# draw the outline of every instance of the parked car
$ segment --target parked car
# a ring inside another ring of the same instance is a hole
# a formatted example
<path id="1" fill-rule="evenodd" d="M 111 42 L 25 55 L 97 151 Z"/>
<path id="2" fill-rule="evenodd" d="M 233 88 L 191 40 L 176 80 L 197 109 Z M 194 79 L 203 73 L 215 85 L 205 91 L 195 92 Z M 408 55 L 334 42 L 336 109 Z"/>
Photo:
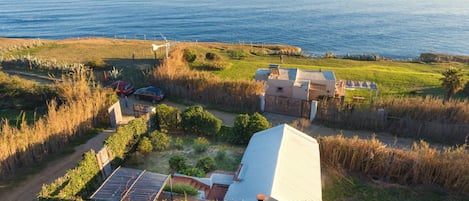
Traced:
<path id="1" fill-rule="evenodd" d="M 161 101 L 165 98 L 165 94 L 162 89 L 156 87 L 150 86 L 148 87 L 140 88 L 135 91 L 134 94 L 135 98 L 138 100 L 147 100 L 153 102 L 151 103 L 156 103 Z"/>
<path id="2" fill-rule="evenodd" d="M 134 86 L 130 83 L 125 81 L 116 81 L 111 84 L 111 85 L 107 86 L 112 89 L 114 91 L 119 95 L 122 95 L 127 96 L 133 93 L 135 90 Z"/>

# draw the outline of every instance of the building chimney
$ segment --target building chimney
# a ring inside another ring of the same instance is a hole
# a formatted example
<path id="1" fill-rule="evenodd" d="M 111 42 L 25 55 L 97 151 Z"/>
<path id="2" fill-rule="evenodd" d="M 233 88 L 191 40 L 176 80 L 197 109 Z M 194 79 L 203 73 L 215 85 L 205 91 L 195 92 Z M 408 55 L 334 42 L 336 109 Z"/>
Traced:
<path id="1" fill-rule="evenodd" d="M 271 75 L 279 75 L 279 65 L 273 64 L 269 64 L 269 67 Z"/>
<path id="2" fill-rule="evenodd" d="M 264 194 L 258 194 L 257 196 L 257 200 L 260 201 L 267 201 L 268 200 L 266 195 Z"/>

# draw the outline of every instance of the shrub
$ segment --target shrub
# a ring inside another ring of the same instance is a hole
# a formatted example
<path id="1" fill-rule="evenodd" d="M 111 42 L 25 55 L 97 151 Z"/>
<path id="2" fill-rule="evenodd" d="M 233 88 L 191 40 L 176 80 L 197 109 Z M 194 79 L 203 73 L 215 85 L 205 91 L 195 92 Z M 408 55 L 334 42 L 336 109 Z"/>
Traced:
<path id="1" fill-rule="evenodd" d="M 206 173 L 211 172 L 209 171 L 215 170 L 216 166 L 216 161 L 211 157 L 206 157 L 197 161 L 196 166 L 198 168 L 202 170 Z"/>
<path id="2" fill-rule="evenodd" d="M 99 58 L 97 59 L 92 61 L 88 61 L 86 64 L 86 66 L 88 66 L 92 68 L 103 67 L 105 67 L 105 61 L 104 63 L 103 59 Z"/>
<path id="3" fill-rule="evenodd" d="M 198 137 L 194 142 L 193 147 L 196 152 L 196 153 L 200 153 L 205 152 L 208 148 L 210 143 L 209 142 L 206 138 L 202 137 Z"/>
<path id="4" fill-rule="evenodd" d="M 218 71 L 224 70 L 230 68 L 232 64 L 226 61 L 219 60 L 217 61 L 208 61 L 200 63 L 198 67 L 196 67 L 200 70 Z"/>
<path id="5" fill-rule="evenodd" d="M 227 158 L 227 154 L 225 150 L 218 150 L 216 154 L 215 159 L 218 161 L 223 161 Z"/>
<path id="6" fill-rule="evenodd" d="M 253 134 L 260 131 L 270 128 L 270 123 L 262 114 L 255 112 L 255 113 L 251 115 L 249 120 L 249 124 L 248 129 L 249 127 L 249 132 Z"/>
<path id="7" fill-rule="evenodd" d="M 241 114 L 236 117 L 232 131 L 226 138 L 229 142 L 237 144 L 247 144 L 254 133 L 270 128 L 270 124 L 266 118 L 257 112 L 251 115 L 245 114 Z"/>
<path id="8" fill-rule="evenodd" d="M 177 108 L 169 106 L 165 104 L 158 104 L 155 108 L 156 113 L 153 119 L 154 122 L 153 122 L 155 129 L 162 130 L 170 130 L 178 128 L 180 123 L 180 117 L 181 113 Z"/>
<path id="9" fill-rule="evenodd" d="M 171 141 L 171 137 L 164 132 L 156 130 L 151 133 L 150 134 L 150 138 L 152 146 L 153 144 L 153 149 L 156 151 L 163 151 L 167 149 L 170 145 Z"/>
<path id="10" fill-rule="evenodd" d="M 179 137 L 177 137 L 174 141 L 174 147 L 179 150 L 182 150 L 183 148 L 183 140 Z"/>
<path id="11" fill-rule="evenodd" d="M 179 172 L 188 168 L 188 166 L 186 160 L 183 156 L 179 155 L 174 155 L 169 159 L 169 163 L 170 171 L 173 172 Z"/>
<path id="12" fill-rule="evenodd" d="M 205 172 L 202 170 L 198 168 L 194 167 L 190 167 L 180 171 L 180 173 L 185 174 L 183 175 L 198 177 L 203 177 L 205 176 Z"/>
<path id="13" fill-rule="evenodd" d="M 205 58 L 208 60 L 213 61 L 220 60 L 221 58 L 221 56 L 215 53 L 209 52 L 207 54 L 206 52 Z"/>
<path id="14" fill-rule="evenodd" d="M 246 51 L 241 49 L 236 49 L 234 50 L 229 50 L 228 52 L 229 56 L 233 59 L 237 59 L 239 60 L 244 59 L 244 58 L 249 56 L 249 52 Z"/>
<path id="15" fill-rule="evenodd" d="M 143 137 L 140 141 L 137 149 L 138 151 L 139 152 L 143 154 L 148 154 L 152 152 L 153 148 L 152 143 L 148 137 Z"/>
<path id="16" fill-rule="evenodd" d="M 202 135 L 209 135 L 214 136 L 220 131 L 222 121 L 214 116 L 214 115 L 203 109 L 202 106 L 188 106 L 182 114 L 181 127 L 187 132 L 191 132 L 195 134 Z"/>
<path id="17" fill-rule="evenodd" d="M 191 186 L 187 184 L 180 183 L 170 186 L 171 185 L 166 185 L 163 190 L 166 191 L 173 192 L 178 194 L 185 195 L 194 196 L 199 194 L 198 190 Z"/>
<path id="18" fill-rule="evenodd" d="M 196 54 L 193 50 L 189 49 L 184 49 L 183 56 L 183 57 L 187 62 L 191 63 L 195 61 L 197 57 Z"/>

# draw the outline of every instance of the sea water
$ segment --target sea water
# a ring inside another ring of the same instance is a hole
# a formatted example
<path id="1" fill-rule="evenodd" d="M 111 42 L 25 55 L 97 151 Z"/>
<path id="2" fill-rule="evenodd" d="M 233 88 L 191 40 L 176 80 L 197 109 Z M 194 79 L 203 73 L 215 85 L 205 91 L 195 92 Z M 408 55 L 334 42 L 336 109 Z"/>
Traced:
<path id="1" fill-rule="evenodd" d="M 212 41 L 232 43 L 257 44 L 286 44 L 301 47 L 308 55 L 319 56 L 331 51 L 337 55 L 354 54 L 375 54 L 390 58 L 403 59 L 416 57 L 423 52 L 433 52 L 462 55 L 469 55 L 469 0 L 335 0 L 287 0 L 283 1 L 265 0 L 199 0 L 195 1 L 185 0 L 137 0 L 131 1 L 115 0 L 27 0 L 7 1 L 0 0 L 0 37 L 10 37 L 56 39 L 86 37 L 99 37 L 155 40 L 161 40 L 164 35 L 168 40 L 191 41 Z"/>

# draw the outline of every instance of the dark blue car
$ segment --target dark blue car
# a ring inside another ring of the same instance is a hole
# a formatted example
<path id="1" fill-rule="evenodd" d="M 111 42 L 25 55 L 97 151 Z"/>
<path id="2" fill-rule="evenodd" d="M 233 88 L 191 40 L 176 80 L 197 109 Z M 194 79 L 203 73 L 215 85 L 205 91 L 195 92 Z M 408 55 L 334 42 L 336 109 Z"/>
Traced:
<path id="1" fill-rule="evenodd" d="M 138 100 L 145 100 L 153 102 L 151 103 L 156 103 L 162 101 L 165 97 L 165 95 L 162 89 L 151 86 L 148 87 L 140 88 L 135 91 L 134 94 L 135 98 Z"/>

